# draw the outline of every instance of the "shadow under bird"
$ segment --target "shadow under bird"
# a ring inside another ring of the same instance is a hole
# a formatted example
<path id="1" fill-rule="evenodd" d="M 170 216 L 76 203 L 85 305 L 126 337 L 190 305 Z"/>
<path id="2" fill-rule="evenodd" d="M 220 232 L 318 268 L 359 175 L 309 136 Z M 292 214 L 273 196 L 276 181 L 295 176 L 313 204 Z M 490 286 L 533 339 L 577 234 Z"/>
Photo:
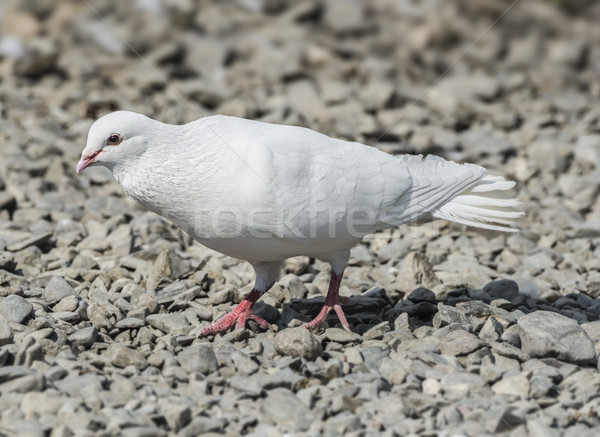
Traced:
<path id="1" fill-rule="evenodd" d="M 90 128 L 85 149 L 77 166 L 77 174 L 90 166 L 103 166 L 109 169 L 126 194 L 148 209 L 170 220 L 201 244 L 229 256 L 250 262 L 255 272 L 255 282 L 252 290 L 234 310 L 198 331 L 199 337 L 245 326 L 246 321 L 253 320 L 264 329 L 270 328 L 269 323 L 252 312 L 253 305 L 278 280 L 282 261 L 290 257 L 302 255 L 318 258 L 331 264 L 331 278 L 324 306 L 316 318 L 302 326 L 314 330 L 334 309 L 344 329 L 351 330 L 341 307 L 338 292 L 350 251 L 365 235 L 401 224 L 437 218 L 486 229 L 514 232 L 514 221 L 524 213 L 515 209 L 520 203 L 505 194 L 516 184 L 498 176 L 490 176 L 483 167 L 472 164 L 459 164 L 435 156 L 391 155 L 359 143 L 335 139 L 306 128 L 273 124 L 222 115 L 209 116 L 184 125 L 168 125 L 134 112 L 117 111 L 98 119 Z"/>

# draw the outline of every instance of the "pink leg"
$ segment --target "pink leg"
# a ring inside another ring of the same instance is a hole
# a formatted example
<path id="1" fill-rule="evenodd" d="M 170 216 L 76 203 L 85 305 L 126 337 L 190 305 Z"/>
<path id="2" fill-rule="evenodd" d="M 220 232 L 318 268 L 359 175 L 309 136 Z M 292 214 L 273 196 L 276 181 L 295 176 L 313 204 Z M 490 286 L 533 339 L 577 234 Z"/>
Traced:
<path id="1" fill-rule="evenodd" d="M 343 311 L 339 303 L 341 301 L 347 301 L 347 298 L 340 298 L 339 293 L 339 288 L 342 280 L 343 272 L 339 274 L 332 272 L 328 292 L 326 298 L 325 303 L 320 312 L 315 319 L 310 322 L 303 324 L 302 326 L 310 330 L 314 329 L 322 322 L 323 322 L 331 311 L 333 309 L 337 315 L 343 327 L 346 331 L 351 332 L 350 328 Z"/>
<path id="2" fill-rule="evenodd" d="M 252 307 L 257 300 L 261 297 L 262 293 L 254 288 L 244 299 L 243 301 L 230 312 L 209 325 L 199 330 L 196 337 L 201 337 L 215 334 L 225 332 L 235 325 L 237 329 L 243 328 L 248 320 L 254 320 L 262 329 L 272 329 L 271 325 L 263 319 L 255 315 L 252 311 Z"/>

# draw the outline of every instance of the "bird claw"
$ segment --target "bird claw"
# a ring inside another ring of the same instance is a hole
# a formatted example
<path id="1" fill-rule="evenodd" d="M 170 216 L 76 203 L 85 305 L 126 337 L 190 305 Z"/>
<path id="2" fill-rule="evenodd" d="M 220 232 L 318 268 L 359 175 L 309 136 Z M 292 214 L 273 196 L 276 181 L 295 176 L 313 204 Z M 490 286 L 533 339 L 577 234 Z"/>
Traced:
<path id="1" fill-rule="evenodd" d="M 244 328 L 247 321 L 252 320 L 258 324 L 258 326 L 264 329 L 274 330 L 273 326 L 263 319 L 252 313 L 251 309 L 250 308 L 239 311 L 233 310 L 209 325 L 197 331 L 196 337 L 199 338 L 211 335 L 215 335 L 219 333 L 223 333 L 227 331 L 235 325 L 236 329 Z"/>
<path id="2" fill-rule="evenodd" d="M 321 323 L 326 319 L 328 315 L 333 308 L 339 319 L 343 329 L 351 333 L 350 328 L 344 313 L 339 303 L 331 304 L 325 303 L 317 317 L 311 321 L 302 325 L 301 326 L 309 330 L 313 330 Z"/>

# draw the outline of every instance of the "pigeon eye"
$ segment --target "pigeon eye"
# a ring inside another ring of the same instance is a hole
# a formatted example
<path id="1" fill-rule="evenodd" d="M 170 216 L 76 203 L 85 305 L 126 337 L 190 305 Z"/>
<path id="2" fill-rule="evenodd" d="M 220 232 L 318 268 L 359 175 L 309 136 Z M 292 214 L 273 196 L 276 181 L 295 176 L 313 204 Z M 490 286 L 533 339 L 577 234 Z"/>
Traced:
<path id="1" fill-rule="evenodd" d="M 117 134 L 112 134 L 108 137 L 107 141 L 107 145 L 115 146 L 121 143 L 122 142 L 122 138 L 121 135 Z"/>

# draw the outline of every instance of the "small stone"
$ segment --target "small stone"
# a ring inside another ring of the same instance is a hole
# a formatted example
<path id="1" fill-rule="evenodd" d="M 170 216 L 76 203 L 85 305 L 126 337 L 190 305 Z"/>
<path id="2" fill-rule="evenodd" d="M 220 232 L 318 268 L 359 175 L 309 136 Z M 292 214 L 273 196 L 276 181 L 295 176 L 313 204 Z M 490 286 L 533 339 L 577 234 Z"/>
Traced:
<path id="1" fill-rule="evenodd" d="M 179 404 L 175 403 L 171 403 L 167 402 L 162 409 L 162 411 L 171 429 L 175 432 L 177 432 L 188 424 L 191 420 L 192 416 L 191 409 L 186 405 Z"/>
<path id="2" fill-rule="evenodd" d="M 541 398 L 550 395 L 552 391 L 556 389 L 556 387 L 550 378 L 546 376 L 536 376 L 531 379 L 530 384 L 530 388 L 529 395 L 533 398 Z"/>
<path id="3" fill-rule="evenodd" d="M 256 302 L 252 309 L 254 314 L 264 319 L 270 323 L 276 323 L 281 317 L 281 315 L 277 308 L 263 302 Z M 208 320 L 212 320 L 209 317 Z"/>
<path id="4" fill-rule="evenodd" d="M 530 356 L 525 352 L 521 349 L 507 343 L 502 343 L 496 342 L 491 344 L 492 348 L 492 352 L 506 357 L 519 360 L 521 362 L 525 362 L 529 360 Z"/>
<path id="5" fill-rule="evenodd" d="M 277 424 L 283 432 L 298 432 L 307 431 L 316 418 L 313 412 L 290 390 L 283 388 L 278 388 L 268 392 L 266 399 L 262 402 L 261 409 L 265 417 Z"/>
<path id="6" fill-rule="evenodd" d="M 479 372 L 480 376 L 488 383 L 493 383 L 500 379 L 504 372 L 498 366 L 488 363 L 481 366 Z"/>
<path id="7" fill-rule="evenodd" d="M 50 280 L 46 286 L 42 295 L 43 299 L 50 305 L 54 305 L 58 303 L 65 298 L 69 296 L 78 297 L 77 293 L 69 283 L 63 278 L 59 276 L 53 276 Z"/>
<path id="8" fill-rule="evenodd" d="M 64 403 L 66 399 L 61 399 L 58 395 L 45 392 L 33 392 L 24 394 L 20 407 L 21 411 L 26 415 L 43 414 L 51 414 L 55 415 Z"/>
<path id="9" fill-rule="evenodd" d="M 310 263 L 310 258 L 305 256 L 297 256 L 299 257 L 288 258 L 284 263 L 284 269 L 289 272 L 297 276 L 299 276 L 306 272 L 307 267 Z"/>
<path id="10" fill-rule="evenodd" d="M 68 371 L 64 368 L 60 366 L 53 366 L 45 372 L 45 376 L 47 380 L 52 381 L 52 382 L 60 380 L 68 375 Z"/>
<path id="11" fill-rule="evenodd" d="M 451 331 L 440 340 L 439 348 L 442 354 L 454 356 L 467 355 L 479 349 L 485 344 L 474 335 L 464 330 L 459 329 L 457 330 Z"/>
<path id="12" fill-rule="evenodd" d="M 25 376 L 29 376 L 30 375 L 35 374 L 35 370 L 25 366 L 19 365 L 10 365 L 8 366 L 0 367 L 0 383 L 1 383 Z"/>
<path id="13" fill-rule="evenodd" d="M 23 239 L 25 240 L 18 241 L 7 246 L 7 250 L 14 252 L 18 252 L 31 246 L 36 246 L 40 245 L 44 243 L 52 237 L 52 233 L 48 232 L 43 233 L 35 235 L 29 238 Z"/>
<path id="14" fill-rule="evenodd" d="M 9 324 L 5 321 L 1 319 L 0 320 L 0 346 L 6 345 L 7 344 L 11 344 L 13 341 L 13 333 L 12 329 Z M 2 365 L 1 363 L 0 366 Z"/>
<path id="15" fill-rule="evenodd" d="M 285 329 L 277 333 L 274 340 L 275 348 L 279 354 L 297 357 L 303 357 L 309 360 L 313 361 L 318 357 L 322 355 L 323 351 L 321 344 L 314 335 L 305 328 L 301 327 Z"/>
<path id="16" fill-rule="evenodd" d="M 505 299 L 501 298 L 496 298 L 498 299 L 493 299 L 490 303 L 491 306 L 501 308 L 508 311 L 512 310 L 513 306 L 511 302 Z"/>
<path id="17" fill-rule="evenodd" d="M 441 327 L 455 323 L 461 325 L 471 325 L 472 323 L 471 319 L 469 315 L 456 308 L 442 303 L 438 303 L 438 311 L 435 316 L 433 321 L 434 327 L 438 329 Z"/>
<path id="18" fill-rule="evenodd" d="M 64 321 L 72 324 L 77 323 L 80 319 L 80 315 L 78 312 L 68 311 L 62 311 L 58 312 L 54 312 L 50 314 L 54 319 Z"/>
<path id="19" fill-rule="evenodd" d="M 198 372 L 207 375 L 216 372 L 218 368 L 218 363 L 217 358 L 212 348 L 206 345 L 198 344 L 197 345 L 193 345 L 183 349 L 184 350 L 177 355 L 177 360 L 183 369 L 188 373 L 193 373 Z"/>
<path id="20" fill-rule="evenodd" d="M 138 350 L 129 348 L 123 345 L 117 344 L 112 344 L 107 348 L 107 353 L 112 364 L 116 367 L 124 368 L 130 365 L 132 365 L 139 370 L 145 369 L 148 365 L 146 360 L 142 354 Z"/>
<path id="21" fill-rule="evenodd" d="M 593 166 L 597 168 L 600 167 L 600 134 L 585 134 L 587 135 L 582 135 L 578 138 L 574 149 L 575 153 L 575 159 L 581 164 L 587 166 Z"/>
<path id="22" fill-rule="evenodd" d="M 371 328 L 363 334 L 363 340 L 365 341 L 369 340 L 382 339 L 386 333 L 390 332 L 391 328 L 389 322 L 383 322 Z"/>
<path id="23" fill-rule="evenodd" d="M 225 303 L 231 302 L 235 293 L 235 289 L 228 287 L 224 289 L 216 292 L 212 294 L 209 298 L 209 304 L 213 305 L 217 305 Z"/>
<path id="24" fill-rule="evenodd" d="M 55 42 L 49 38 L 35 38 L 29 42 L 25 56 L 18 59 L 14 66 L 14 73 L 18 75 L 37 77 L 51 70 L 55 65 L 58 58 L 58 50 Z"/>
<path id="25" fill-rule="evenodd" d="M 116 327 L 120 329 L 136 329 L 140 328 L 146 325 L 144 321 L 138 318 L 128 317 L 127 317 L 117 322 Z"/>
<path id="26" fill-rule="evenodd" d="M 34 374 L 20 377 L 0 384 L 0 392 L 5 393 L 13 392 L 18 393 L 26 393 L 38 391 L 43 391 L 45 384 L 45 380 L 44 376 L 36 373 Z"/>
<path id="27" fill-rule="evenodd" d="M 442 386 L 440 382 L 435 379 L 430 378 L 426 378 L 422 383 L 422 389 L 423 393 L 431 395 L 436 395 L 441 392 Z"/>
<path id="28" fill-rule="evenodd" d="M 492 386 L 492 390 L 497 394 L 506 395 L 510 396 L 513 395 L 525 397 L 528 395 L 530 385 L 527 377 L 523 374 L 518 374 L 518 375 L 506 377 L 497 382 Z"/>
<path id="29" fill-rule="evenodd" d="M 494 317 L 489 317 L 484 324 L 479 333 L 479 338 L 488 344 L 498 341 L 503 332 L 503 327 L 501 323 Z"/>
<path id="30" fill-rule="evenodd" d="M 154 426 L 131 426 L 120 430 L 120 435 L 123 437 L 167 437 L 168 435 L 167 431 L 166 431 Z"/>
<path id="31" fill-rule="evenodd" d="M 146 322 L 155 328 L 169 334 L 186 334 L 191 330 L 191 326 L 185 315 L 181 313 L 173 313 L 171 314 L 153 314 L 146 317 Z"/>
<path id="32" fill-rule="evenodd" d="M 596 355 L 593 343 L 580 325 L 575 321 L 560 314 L 546 311 L 537 311 L 521 317 L 518 321 L 520 339 L 524 350 L 533 357 L 554 357 L 572 363 L 587 363 L 593 360 Z"/>
<path id="33" fill-rule="evenodd" d="M 351 364 L 360 364 L 364 362 L 364 360 L 360 351 L 357 347 L 349 347 L 347 348 L 346 348 L 344 353 L 346 358 L 346 361 Z"/>
<path id="34" fill-rule="evenodd" d="M 16 199 L 14 195 L 10 193 L 4 191 L 0 191 L 0 210 L 13 210 L 15 207 L 16 203 Z"/>
<path id="35" fill-rule="evenodd" d="M 239 328 L 227 333 L 223 335 L 222 340 L 229 343 L 234 343 L 246 340 L 250 337 L 250 331 L 245 328 Z"/>
<path id="36" fill-rule="evenodd" d="M 414 328 L 412 323 L 408 314 L 403 312 L 394 320 L 394 329 L 397 330 L 401 329 L 405 330 L 410 331 Z"/>
<path id="37" fill-rule="evenodd" d="M 560 430 L 551 427 L 543 423 L 542 424 L 543 420 L 527 420 L 527 429 L 529 437 L 560 437 L 561 433 Z"/>
<path id="38" fill-rule="evenodd" d="M 435 303 L 436 300 L 436 296 L 434 292 L 426 288 L 422 287 L 418 287 L 408 294 L 406 298 L 416 303 L 420 302 L 424 302 Z"/>
<path id="39" fill-rule="evenodd" d="M 357 342 L 361 341 L 361 337 L 357 334 L 345 331 L 344 329 L 336 328 L 328 328 L 325 332 L 325 337 L 331 341 L 340 343 L 344 343 Z"/>
<path id="40" fill-rule="evenodd" d="M 502 333 L 501 338 L 502 341 L 519 348 L 521 347 L 521 340 L 519 335 L 520 327 L 516 324 L 509 327 Z"/>
<path id="41" fill-rule="evenodd" d="M 512 406 L 506 406 L 500 411 L 492 411 L 492 414 L 488 414 L 489 420 L 484 421 L 487 430 L 492 433 L 495 434 L 507 432 L 512 430 L 518 426 L 524 424 L 526 421 L 525 415 L 514 407 Z M 516 433 L 517 436 L 520 433 Z"/>
<path id="42" fill-rule="evenodd" d="M 7 321 L 22 324 L 26 322 L 33 313 L 33 305 L 28 301 L 22 297 L 17 295 L 9 295 L 0 302 L 0 314 L 4 316 Z"/>
<path id="43" fill-rule="evenodd" d="M 151 290 L 155 290 L 162 278 L 175 279 L 179 279 L 186 273 L 189 271 L 189 263 L 181 258 L 173 249 L 168 248 L 163 250 L 156 259 L 147 281 L 146 287 Z"/>
<path id="44" fill-rule="evenodd" d="M 422 287 L 432 288 L 441 283 L 440 279 L 436 275 L 427 257 L 422 252 L 412 251 L 404 259 L 395 281 L 399 289 L 405 291 L 411 291 L 418 287 L 424 286 Z"/>
<path id="45" fill-rule="evenodd" d="M 262 388 L 256 379 L 245 376 L 241 376 L 237 375 L 230 378 L 229 383 L 230 387 L 238 391 L 246 394 L 253 397 L 259 397 L 262 392 Z"/>
<path id="46" fill-rule="evenodd" d="M 194 437 L 211 433 L 221 433 L 223 430 L 225 425 L 223 419 L 219 418 L 200 416 L 195 416 L 191 421 L 186 427 L 179 432 L 178 436 L 185 437 Z"/>
<path id="47" fill-rule="evenodd" d="M 92 345 L 97 339 L 98 331 L 94 326 L 92 326 L 85 328 L 81 329 L 70 335 L 69 335 L 68 339 L 74 344 L 78 346 L 88 347 Z"/>
<path id="48" fill-rule="evenodd" d="M 491 282 L 484 286 L 483 291 L 487 293 L 491 298 L 501 298 L 510 301 L 518 295 L 519 289 L 518 285 L 515 281 L 507 279 L 500 279 Z"/>
<path id="49" fill-rule="evenodd" d="M 75 312 L 79 305 L 79 301 L 78 297 L 74 296 L 66 296 L 57 303 L 53 308 L 53 312 Z"/>

